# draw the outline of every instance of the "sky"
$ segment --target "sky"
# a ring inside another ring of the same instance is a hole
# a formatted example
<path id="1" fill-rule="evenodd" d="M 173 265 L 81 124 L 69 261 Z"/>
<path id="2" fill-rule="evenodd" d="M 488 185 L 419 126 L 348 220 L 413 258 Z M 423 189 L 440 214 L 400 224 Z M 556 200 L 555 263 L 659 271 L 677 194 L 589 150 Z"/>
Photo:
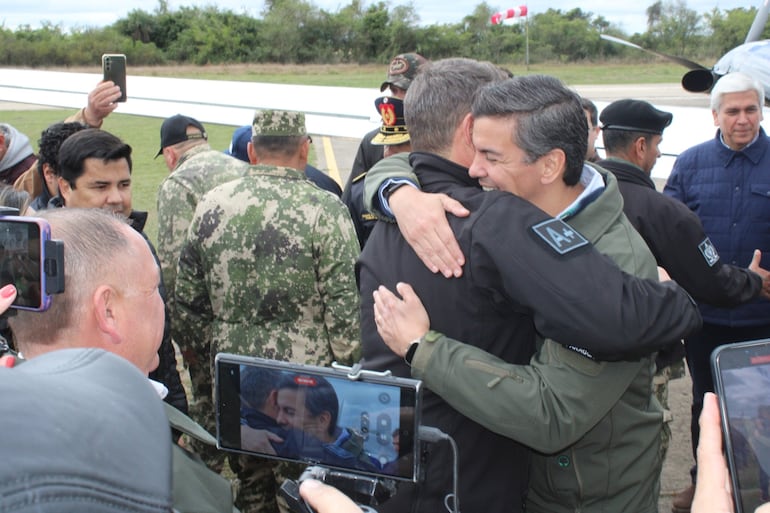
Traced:
<path id="1" fill-rule="evenodd" d="M 130 11 L 136 9 L 153 12 L 158 5 L 158 0 L 112 0 L 108 2 L 96 2 L 92 0 L 26 0 L 22 1 L 2 0 L 3 5 L 0 11 L 0 25 L 13 30 L 24 24 L 38 29 L 44 21 L 59 24 L 66 30 L 75 27 L 99 27 L 111 24 L 123 17 Z M 493 0 L 486 0 L 489 5 L 501 11 L 526 4 L 531 15 L 551 8 L 566 11 L 576 8 L 602 16 L 628 34 L 646 31 L 646 8 L 653 4 L 654 0 L 639 2 L 620 2 L 616 0 L 533 0 L 507 4 L 498 4 Z M 429 25 L 437 23 L 458 23 L 467 15 L 472 13 L 481 0 L 457 0 L 450 2 L 443 0 L 412 0 L 420 19 L 420 25 Z M 168 5 L 173 10 L 183 6 L 198 6 L 215 5 L 221 9 L 230 9 L 237 13 L 244 13 L 260 18 L 263 5 L 262 0 L 169 0 Z M 687 7 L 701 14 L 709 12 L 714 8 L 725 10 L 741 7 L 760 7 L 761 0 L 685 0 Z M 336 12 L 342 7 L 350 4 L 350 0 L 308 0 L 314 5 L 330 12 Z M 389 0 L 386 5 L 405 5 L 409 0 Z M 370 5 L 377 0 L 363 0 L 363 5 Z"/>

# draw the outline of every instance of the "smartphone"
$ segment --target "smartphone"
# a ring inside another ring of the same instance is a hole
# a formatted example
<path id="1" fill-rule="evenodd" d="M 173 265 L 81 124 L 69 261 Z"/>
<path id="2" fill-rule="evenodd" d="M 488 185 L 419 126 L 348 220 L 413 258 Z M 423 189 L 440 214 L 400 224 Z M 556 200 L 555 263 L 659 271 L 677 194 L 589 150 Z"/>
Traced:
<path id="1" fill-rule="evenodd" d="M 215 358 L 216 409 L 218 445 L 221 449 L 323 467 L 368 476 L 415 482 L 419 473 L 418 440 L 417 433 L 422 392 L 421 380 L 361 374 L 357 379 L 350 379 L 346 373 L 335 369 L 220 353 Z"/>
<path id="2" fill-rule="evenodd" d="M 120 102 L 126 102 L 127 98 L 126 87 L 126 56 L 123 54 L 103 54 L 102 59 L 103 79 L 111 81 L 121 88 L 121 96 L 115 101 Z"/>
<path id="3" fill-rule="evenodd" d="M 51 248 L 50 226 L 47 221 L 38 218 L 15 216 L 2 216 L 0 220 L 0 285 L 13 284 L 17 290 L 17 296 L 11 308 L 38 311 L 44 311 L 50 306 L 52 299 L 51 284 L 46 283 L 52 270 L 55 275 L 63 274 L 63 268 L 47 263 L 46 248 Z"/>
<path id="4" fill-rule="evenodd" d="M 770 338 L 720 346 L 712 352 L 711 361 L 715 387 L 719 400 L 725 448 L 731 479 L 736 513 L 753 513 L 758 506 L 770 500 Z"/>

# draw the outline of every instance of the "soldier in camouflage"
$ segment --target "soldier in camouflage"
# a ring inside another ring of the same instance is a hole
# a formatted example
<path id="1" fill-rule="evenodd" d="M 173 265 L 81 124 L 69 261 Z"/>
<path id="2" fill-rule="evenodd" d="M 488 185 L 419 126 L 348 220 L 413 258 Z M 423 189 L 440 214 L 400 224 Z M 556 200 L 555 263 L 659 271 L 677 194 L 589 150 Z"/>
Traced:
<path id="1" fill-rule="evenodd" d="M 157 250 L 161 263 L 163 278 L 171 300 L 172 311 L 177 262 L 189 225 L 198 202 L 202 196 L 216 186 L 244 175 L 248 168 L 245 163 L 211 148 L 207 141 L 207 135 L 203 125 L 193 118 L 178 114 L 166 119 L 161 126 L 161 147 L 156 157 L 162 155 L 171 174 L 160 184 L 157 199 L 158 229 Z"/>
<path id="2" fill-rule="evenodd" d="M 353 269 L 359 250 L 352 222 L 345 206 L 337 197 L 314 186 L 303 174 L 311 141 L 305 130 L 304 114 L 284 111 L 257 111 L 254 117 L 249 157 L 258 164 L 250 167 L 245 176 L 212 189 L 198 203 L 177 267 L 174 337 L 187 357 L 196 404 L 193 413 L 206 428 L 214 428 L 214 409 L 212 403 L 212 361 L 218 351 L 317 365 L 328 365 L 334 360 L 349 364 L 358 359 L 360 348 L 358 318 L 350 313 L 358 311 L 358 293 Z M 229 458 L 230 465 L 241 480 L 237 506 L 243 511 L 277 512 L 275 480 L 267 477 L 276 464 L 256 457 L 238 456 Z"/>

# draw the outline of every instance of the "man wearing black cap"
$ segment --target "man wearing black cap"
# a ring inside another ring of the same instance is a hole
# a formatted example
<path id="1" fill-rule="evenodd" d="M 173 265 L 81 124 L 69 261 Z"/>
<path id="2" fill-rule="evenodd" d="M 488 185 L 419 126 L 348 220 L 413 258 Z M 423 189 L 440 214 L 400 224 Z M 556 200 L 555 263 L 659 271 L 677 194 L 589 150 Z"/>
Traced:
<path id="1" fill-rule="evenodd" d="M 627 99 L 614 102 L 603 110 L 600 117 L 607 158 L 598 163 L 618 178 L 620 191 L 624 198 L 624 212 L 645 240 L 655 256 L 659 266 L 664 267 L 672 278 L 698 301 L 721 306 L 737 306 L 758 297 L 762 288 L 762 280 L 768 281 L 768 273 L 759 267 L 759 259 L 756 254 L 749 270 L 722 262 L 706 234 L 698 217 L 681 203 L 656 191 L 650 173 L 660 153 L 658 147 L 662 139 L 663 130 L 671 123 L 672 114 L 658 110 L 647 102 Z"/>
<path id="2" fill-rule="evenodd" d="M 248 164 L 213 149 L 209 146 L 205 129 L 201 123 L 193 118 L 179 114 L 165 119 L 160 129 L 161 145 L 156 157 L 162 155 L 171 174 L 160 185 L 157 198 L 158 228 L 157 251 L 161 264 L 164 282 L 168 291 L 169 305 L 173 316 L 173 301 L 176 277 L 176 266 L 188 228 L 199 199 L 207 192 L 218 185 L 243 176 L 249 168 Z"/>
<path id="3" fill-rule="evenodd" d="M 672 114 L 657 109 L 645 101 L 625 99 L 611 103 L 601 113 L 603 137 L 607 158 L 598 164 L 611 172 L 618 178 L 620 191 L 624 199 L 624 212 L 650 248 L 659 266 L 665 268 L 671 277 L 698 301 L 717 306 L 736 306 L 758 298 L 762 290 L 763 280 L 768 282 L 768 272 L 759 267 L 759 253 L 755 254 L 750 266 L 746 269 L 722 262 L 697 216 L 683 204 L 656 191 L 650 174 L 660 153 L 659 148 L 663 131 L 672 121 Z M 684 355 L 684 346 L 679 342 L 658 354 L 656 384 L 658 398 L 667 409 L 667 380 L 683 376 L 683 369 L 677 374 L 676 365 Z M 664 432 L 664 452 L 667 445 L 670 434 L 667 423 Z"/>
<path id="4" fill-rule="evenodd" d="M 350 210 L 355 222 L 360 244 L 362 248 L 366 240 L 366 236 L 359 226 L 361 222 L 355 216 L 361 216 L 361 212 L 356 210 L 355 204 L 361 202 L 354 196 L 360 196 L 363 192 L 363 179 L 370 168 L 377 162 L 382 159 L 384 150 L 382 145 L 373 144 L 372 139 L 380 133 L 380 127 L 371 131 L 364 136 L 359 146 L 349 178 L 342 195 L 342 200 Z M 410 85 L 422 65 L 429 61 L 417 53 L 398 54 L 390 63 L 386 80 L 380 85 L 380 91 L 390 90 L 390 96 L 403 100 Z M 370 225 L 366 233 L 370 232 L 373 226 L 374 217 L 366 212 L 367 220 Z M 358 187 L 352 187 L 358 182 Z"/>

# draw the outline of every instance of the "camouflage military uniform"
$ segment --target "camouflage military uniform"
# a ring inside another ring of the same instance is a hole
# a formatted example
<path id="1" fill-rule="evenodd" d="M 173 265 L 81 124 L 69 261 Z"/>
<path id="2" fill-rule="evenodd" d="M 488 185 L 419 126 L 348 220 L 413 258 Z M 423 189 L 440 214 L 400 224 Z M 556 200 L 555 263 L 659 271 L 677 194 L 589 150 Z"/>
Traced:
<path id="1" fill-rule="evenodd" d="M 174 321 L 174 336 L 188 359 L 193 390 L 197 399 L 190 411 L 208 429 L 215 427 L 212 401 L 212 363 L 216 352 L 228 352 L 319 365 L 328 365 L 335 360 L 348 363 L 358 359 L 360 346 L 358 315 L 358 295 L 354 272 L 354 264 L 359 251 L 354 229 L 346 208 L 337 197 L 316 187 L 299 170 L 272 166 L 251 166 L 244 177 L 219 186 L 205 195 L 198 204 L 179 262 L 176 286 L 176 315 Z M 236 504 L 243 511 L 275 511 L 274 482 L 268 479 L 253 479 L 258 474 L 264 476 L 265 459 L 238 457 L 229 460 L 241 479 L 241 490 Z"/>
<path id="2" fill-rule="evenodd" d="M 216 186 L 244 175 L 248 168 L 247 164 L 213 149 L 207 144 L 201 144 L 190 149 L 181 157 L 174 170 L 160 185 L 157 200 L 158 227 L 157 250 L 161 264 L 164 282 L 168 291 L 170 300 L 174 295 L 174 290 L 177 262 L 191 220 L 197 204 L 202 196 Z"/>

